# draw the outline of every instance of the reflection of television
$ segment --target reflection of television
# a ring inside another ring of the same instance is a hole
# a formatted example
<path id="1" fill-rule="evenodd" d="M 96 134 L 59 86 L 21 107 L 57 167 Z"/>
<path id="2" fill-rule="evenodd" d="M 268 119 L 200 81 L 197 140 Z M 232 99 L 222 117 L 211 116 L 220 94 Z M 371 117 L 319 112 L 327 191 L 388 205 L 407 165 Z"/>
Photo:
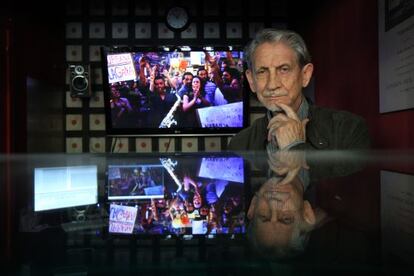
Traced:
<path id="1" fill-rule="evenodd" d="M 207 157 L 203 158 L 200 166 L 199 175 L 201 177 L 231 181 L 242 183 L 244 182 L 244 169 L 243 171 L 244 164 L 243 159 L 238 157 L 228 157 L 224 158 L 218 157 Z M 220 172 L 219 174 L 216 172 Z"/>
<path id="2" fill-rule="evenodd" d="M 63 208 L 94 204 L 97 203 L 97 166 L 74 166 L 72 167 L 61 167 L 35 168 L 34 173 L 34 210 L 39 211 Z"/>
<path id="3" fill-rule="evenodd" d="M 102 47 L 102 58 L 103 88 L 105 97 L 106 127 L 107 135 L 133 135 L 137 136 L 160 135 L 221 135 L 237 133 L 248 125 L 248 98 L 243 69 L 243 51 L 230 47 L 222 48 L 184 47 L 172 49 L 166 47 L 162 48 Z M 216 68 L 210 71 L 216 74 L 205 74 L 214 81 L 203 81 L 200 92 L 193 92 L 198 89 L 191 83 L 186 87 L 183 83 L 183 77 L 187 74 L 197 75 L 200 68 Z M 160 89 L 161 83 L 165 84 L 166 89 Z M 214 61 L 206 64 L 206 60 Z"/>
<path id="4" fill-rule="evenodd" d="M 160 156 L 159 160 L 165 173 L 164 198 L 152 198 L 151 201 L 137 201 L 129 202 L 115 200 L 111 201 L 112 211 L 114 204 L 137 208 L 133 220 L 126 222 L 122 222 L 122 227 L 118 226 L 120 222 L 114 219 L 109 223 L 109 233 L 128 233 L 140 235 L 204 235 L 245 234 L 245 196 L 244 192 L 245 174 L 244 159 L 229 153 L 223 154 L 170 155 Z M 119 178 L 119 172 L 108 173 L 109 178 Z M 125 163 L 122 167 L 128 167 Z M 119 217 L 123 219 L 124 215 Z"/>
<path id="5" fill-rule="evenodd" d="M 164 169 L 162 165 L 108 165 L 108 200 L 124 200 L 139 199 L 164 198 Z"/>

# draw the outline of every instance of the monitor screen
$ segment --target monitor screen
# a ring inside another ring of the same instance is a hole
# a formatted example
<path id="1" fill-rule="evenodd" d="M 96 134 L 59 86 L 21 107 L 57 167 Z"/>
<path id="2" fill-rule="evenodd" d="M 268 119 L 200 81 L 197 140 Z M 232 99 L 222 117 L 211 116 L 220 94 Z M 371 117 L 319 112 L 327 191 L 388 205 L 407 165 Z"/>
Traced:
<path id="1" fill-rule="evenodd" d="M 163 197 L 154 197 L 143 200 L 131 200 L 127 201 L 115 200 L 110 200 L 109 233 L 116 233 L 146 235 L 190 235 L 241 234 L 245 233 L 245 170 L 243 158 L 236 156 L 228 156 L 216 155 L 192 157 L 182 156 L 161 157 L 158 161 L 164 173 L 164 182 Z M 131 167 L 139 168 L 139 164 Z M 107 178 L 113 178 L 109 173 Z M 109 166 L 110 170 L 115 166 Z"/>
<path id="2" fill-rule="evenodd" d="M 243 52 L 234 48 L 183 47 L 171 49 L 166 47 L 158 49 L 121 47 L 102 47 L 103 59 L 103 87 L 105 94 L 106 128 L 108 135 L 134 135 L 138 136 L 159 135 L 183 135 L 187 134 L 198 135 L 235 134 L 248 125 L 247 111 L 248 100 L 243 69 Z"/>
<path id="3" fill-rule="evenodd" d="M 59 167 L 37 168 L 34 169 L 34 211 L 41 211 L 87 205 L 96 204 L 98 195 L 97 178 L 97 166 L 73 166 L 69 167 Z"/>
<path id="4" fill-rule="evenodd" d="M 153 198 L 164 198 L 164 167 L 160 164 L 156 165 L 108 165 L 108 199 L 112 200 L 148 199 Z"/>

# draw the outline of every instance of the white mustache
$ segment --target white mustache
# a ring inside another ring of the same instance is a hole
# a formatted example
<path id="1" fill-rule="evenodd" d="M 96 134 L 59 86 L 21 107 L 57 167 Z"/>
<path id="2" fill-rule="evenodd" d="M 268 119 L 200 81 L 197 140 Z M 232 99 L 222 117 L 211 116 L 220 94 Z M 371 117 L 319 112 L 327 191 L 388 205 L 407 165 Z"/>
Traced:
<path id="1" fill-rule="evenodd" d="M 286 192 L 270 191 L 266 191 L 268 192 L 263 193 L 264 198 L 268 199 L 269 200 L 274 200 L 282 202 L 285 202 L 290 196 L 290 194 Z"/>
<path id="2" fill-rule="evenodd" d="M 287 94 L 285 92 L 281 91 L 264 91 L 263 96 L 266 97 L 275 97 L 286 96 Z"/>

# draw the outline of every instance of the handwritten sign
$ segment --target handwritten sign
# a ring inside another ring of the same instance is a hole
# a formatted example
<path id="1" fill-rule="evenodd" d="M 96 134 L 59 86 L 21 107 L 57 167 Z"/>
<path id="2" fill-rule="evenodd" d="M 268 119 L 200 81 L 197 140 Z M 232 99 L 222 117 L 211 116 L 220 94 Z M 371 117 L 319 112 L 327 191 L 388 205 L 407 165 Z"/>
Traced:
<path id="1" fill-rule="evenodd" d="M 130 53 L 126 53 L 122 54 L 115 54 L 107 56 L 108 68 L 108 77 L 109 83 L 113 83 L 123 81 L 132 80 L 136 80 L 136 73 L 134 64 L 132 56 Z"/>
<path id="2" fill-rule="evenodd" d="M 203 158 L 200 166 L 199 175 L 197 176 L 213 179 L 220 179 L 224 180 L 237 182 L 244 183 L 244 166 L 243 159 L 238 157 L 221 158 Z"/>
<path id="3" fill-rule="evenodd" d="M 238 102 L 227 104 L 219 106 L 215 106 L 200 108 L 197 109 L 197 114 L 202 127 L 215 127 L 219 128 L 230 127 L 243 127 L 243 102 Z"/>
<path id="4" fill-rule="evenodd" d="M 126 233 L 131 234 L 133 231 L 136 218 L 137 214 L 137 208 L 135 207 L 112 204 L 110 205 L 109 228 L 109 232 L 114 233 Z"/>

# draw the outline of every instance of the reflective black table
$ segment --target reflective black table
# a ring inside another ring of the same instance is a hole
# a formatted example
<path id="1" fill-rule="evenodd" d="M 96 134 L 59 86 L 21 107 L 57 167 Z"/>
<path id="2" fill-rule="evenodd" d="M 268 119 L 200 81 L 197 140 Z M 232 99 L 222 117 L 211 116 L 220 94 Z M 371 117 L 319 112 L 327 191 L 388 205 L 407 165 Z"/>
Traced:
<path id="1" fill-rule="evenodd" d="M 410 275 L 414 258 L 414 151 L 314 152 L 242 152 L 147 154 L 69 155 L 0 155 L 1 185 L 1 271 L 14 275 L 97 275 L 118 273 L 140 275 L 166 274 L 229 275 L 263 273 L 282 275 L 309 275 L 362 273 L 366 275 Z"/>

